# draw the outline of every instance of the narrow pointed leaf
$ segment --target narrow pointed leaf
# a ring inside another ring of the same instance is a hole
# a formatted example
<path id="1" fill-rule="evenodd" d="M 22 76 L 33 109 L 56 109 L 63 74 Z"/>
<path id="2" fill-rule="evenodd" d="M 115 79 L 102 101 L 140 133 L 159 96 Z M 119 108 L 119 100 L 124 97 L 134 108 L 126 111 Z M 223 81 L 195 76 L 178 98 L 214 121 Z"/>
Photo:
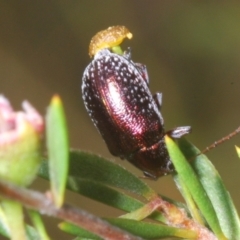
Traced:
<path id="1" fill-rule="evenodd" d="M 5 237 L 10 238 L 9 234 L 9 230 L 6 216 L 1 206 L 0 207 L 0 235 L 4 236 Z M 40 237 L 37 232 L 32 226 L 26 225 L 26 230 L 27 240 L 41 240 Z"/>
<path id="2" fill-rule="evenodd" d="M 59 97 L 58 96 L 54 96 L 49 107 L 48 108 L 46 120 L 47 140 L 47 145 L 49 160 L 49 165 L 51 180 L 51 189 L 53 196 L 54 201 L 57 207 L 61 206 L 64 200 L 64 195 L 67 177 L 68 171 L 68 157 L 69 152 L 67 128 L 66 123 L 63 106 Z"/>
<path id="3" fill-rule="evenodd" d="M 209 225 L 218 238 L 222 240 L 226 238 L 223 233 L 220 226 L 217 216 L 212 204 L 196 174 L 174 141 L 170 137 L 166 136 L 165 139 L 169 154 L 178 175 L 182 182 L 186 185 L 192 196 Z"/>
<path id="4" fill-rule="evenodd" d="M 195 221 L 202 225 L 205 225 L 201 215 L 191 194 L 186 185 L 182 182 L 180 182 L 181 180 L 178 174 L 174 174 L 173 178 L 178 188 L 185 200 L 192 217 Z"/>
<path id="5" fill-rule="evenodd" d="M 230 196 L 228 191 L 226 189 L 219 174 L 213 165 L 208 159 L 205 155 L 200 155 L 196 157 L 193 163 L 193 166 L 204 188 L 212 203 L 215 210 L 222 229 L 228 239 L 240 239 L 240 224 L 236 209 Z M 200 151 L 191 144 L 185 140 L 180 140 L 179 145 L 182 150 L 186 155 L 187 157 L 191 158 L 197 155 Z"/>
<path id="6" fill-rule="evenodd" d="M 97 155 L 85 152 L 83 151 L 73 150 L 70 152 L 69 173 L 69 177 L 76 177 L 97 182 L 106 185 L 123 189 L 138 195 L 143 196 L 148 199 L 152 198 L 158 194 L 138 177 L 134 175 L 119 165 L 115 163 L 105 159 Z M 39 171 L 39 176 L 46 177 L 48 176 L 48 168 L 44 162 L 43 162 Z"/>
<path id="7" fill-rule="evenodd" d="M 110 223 L 135 235 L 137 235 L 143 238 L 150 239 L 154 239 L 166 237 L 177 237 L 189 239 L 193 239 L 197 237 L 197 233 L 194 231 L 188 229 L 184 229 L 171 227 L 164 225 L 159 224 L 140 221 L 130 220 L 132 219 L 112 218 L 108 218 L 104 220 L 106 220 Z"/>
<path id="8" fill-rule="evenodd" d="M 82 195 L 103 203 L 116 208 L 126 211 L 132 211 L 137 209 L 145 205 L 138 200 L 137 200 L 129 196 L 124 193 L 111 188 L 107 186 L 94 181 L 77 178 L 71 178 L 68 182 L 68 189 L 72 190 L 81 194 Z"/>
<path id="9" fill-rule="evenodd" d="M 3 210 L 2 206 L 0 204 L 0 234 L 4 236 L 9 237 L 9 230 L 10 230 L 8 226 L 7 219 L 7 218 L 4 211 Z"/>
<path id="10" fill-rule="evenodd" d="M 70 223 L 66 222 L 63 222 L 58 225 L 58 226 L 61 230 L 67 233 L 71 234 L 75 236 L 79 236 L 81 240 L 82 239 L 88 239 L 99 240 L 103 240 L 102 238 L 84 229 Z"/>
<path id="11" fill-rule="evenodd" d="M 239 158 L 240 158 L 240 148 L 237 146 L 235 146 L 236 151 Z"/>
<path id="12" fill-rule="evenodd" d="M 11 200 L 7 199 L 3 199 L 1 202 L 2 207 L 4 212 L 7 219 L 8 226 L 10 231 L 9 230 L 9 235 L 10 235 L 12 240 L 16 240 L 19 239 L 23 240 L 27 240 L 27 235 L 26 235 L 24 219 L 23 206 L 18 202 Z"/>
<path id="13" fill-rule="evenodd" d="M 9 237 L 9 234 L 6 228 L 5 227 L 4 223 L 1 221 L 0 222 L 0 235 L 7 237 Z"/>
<path id="14" fill-rule="evenodd" d="M 177 237 L 189 239 L 193 239 L 197 237 L 197 233 L 193 231 L 189 230 L 171 227 L 154 223 L 144 222 L 135 221 L 135 220 L 116 218 L 106 218 L 105 220 L 112 224 L 133 234 L 137 236 L 141 237 L 145 239 L 156 239 L 166 237 Z M 94 237 L 90 235 L 86 235 L 86 232 L 82 232 L 84 231 L 78 227 L 66 222 L 60 224 L 62 230 L 63 230 L 69 233 L 83 237 L 91 237 L 93 238 Z"/>
<path id="15" fill-rule="evenodd" d="M 33 223 L 35 228 L 37 231 L 39 235 L 41 240 L 50 240 L 50 239 L 47 233 L 43 222 L 40 214 L 37 212 L 33 210 L 28 210 L 28 213 Z"/>
<path id="16" fill-rule="evenodd" d="M 139 221 L 144 219 L 151 215 L 151 214 L 161 206 L 162 206 L 163 201 L 164 202 L 162 198 L 158 197 L 156 197 L 156 198 L 150 201 L 140 208 L 139 208 L 136 210 L 121 216 L 121 218 L 127 219 L 131 219 Z"/>
<path id="17" fill-rule="evenodd" d="M 26 228 L 27 240 L 41 240 L 40 237 L 36 231 L 32 226 L 27 225 Z M 7 238 L 10 238 L 9 234 L 4 225 L 2 221 L 0 219 L 0 235 L 1 235 Z"/>
<path id="18" fill-rule="evenodd" d="M 27 239 L 30 240 L 44 240 L 42 239 L 41 238 L 36 230 L 36 229 L 29 225 L 26 226 Z"/>
<path id="19" fill-rule="evenodd" d="M 82 151 L 71 151 L 71 155 L 70 176 L 76 176 L 87 179 L 92 180 L 106 184 L 110 186 L 121 188 L 123 189 L 147 198 L 151 197 L 156 194 L 153 189 L 150 188 L 147 184 L 142 181 L 137 177 L 130 172 L 119 165 L 105 159 L 94 154 L 87 153 Z"/>
<path id="20" fill-rule="evenodd" d="M 144 206 L 144 203 L 140 202 L 140 201 L 129 196 L 123 192 L 117 191 L 119 190 L 114 189 L 102 184 L 88 180 L 81 179 L 77 178 L 71 178 L 68 185 L 68 189 L 72 190 L 90 198 L 108 205 L 125 211 L 127 212 L 131 212 L 139 209 Z M 157 220 L 160 221 L 165 221 L 165 219 L 161 213 L 159 212 L 155 212 L 154 216 L 152 218 Z"/>
<path id="21" fill-rule="evenodd" d="M 74 177 L 69 177 L 67 185 L 67 188 L 82 195 L 103 203 L 110 206 L 120 209 L 124 211 L 129 212 L 136 210 L 144 206 L 144 203 L 140 202 L 140 201 L 129 196 L 125 193 L 115 189 L 111 188 L 108 186 L 91 180 Z M 45 160 L 42 165 L 41 169 L 45 168 L 45 170 L 41 172 L 45 174 L 40 175 L 46 179 L 49 179 L 49 176 L 47 174 L 47 165 Z M 152 218 L 159 221 L 165 221 L 165 219 L 161 213 L 159 212 L 155 212 L 153 217 Z"/>

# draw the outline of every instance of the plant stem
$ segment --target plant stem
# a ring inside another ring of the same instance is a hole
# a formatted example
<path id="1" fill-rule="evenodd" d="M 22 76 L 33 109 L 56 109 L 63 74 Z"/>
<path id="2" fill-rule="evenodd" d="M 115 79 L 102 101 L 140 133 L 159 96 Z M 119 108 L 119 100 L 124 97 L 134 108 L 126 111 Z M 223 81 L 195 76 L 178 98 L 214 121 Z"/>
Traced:
<path id="1" fill-rule="evenodd" d="M 126 240 L 141 240 L 142 238 L 133 235 L 129 233 L 111 225 L 105 221 L 85 211 L 66 204 L 63 205 L 62 208 L 57 208 L 52 201 L 52 200 L 45 195 L 35 191 L 22 188 L 16 186 L 2 181 L 0 181 L 0 195 L 5 198 L 14 200 L 18 202 L 27 208 L 35 210 L 41 213 L 67 221 L 85 229 L 107 240 L 113 240 L 117 239 Z M 20 238 L 15 239 L 20 240 Z"/>

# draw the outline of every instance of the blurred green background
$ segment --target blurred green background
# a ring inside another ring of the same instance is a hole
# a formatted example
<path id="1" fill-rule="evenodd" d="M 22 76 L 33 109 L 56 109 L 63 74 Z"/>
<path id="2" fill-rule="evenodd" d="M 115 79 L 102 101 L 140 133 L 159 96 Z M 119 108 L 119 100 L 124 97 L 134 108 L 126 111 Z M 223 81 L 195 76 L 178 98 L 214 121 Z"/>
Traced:
<path id="1" fill-rule="evenodd" d="M 13 1 L 0 1 L 0 92 L 10 99 L 15 108 L 19 109 L 22 101 L 27 98 L 44 116 L 52 94 L 59 93 L 64 103 L 69 127 L 70 143 L 72 147 L 91 151 L 113 159 L 91 121 L 86 112 L 82 101 L 80 88 L 82 73 L 91 60 L 88 55 L 88 47 L 91 37 L 97 32 L 113 25 L 126 25 L 134 35 L 133 39 L 124 41 L 123 48 L 131 45 L 133 61 L 147 64 L 150 79 L 150 88 L 153 93 L 159 91 L 163 93 L 163 112 L 166 130 L 177 126 L 188 125 L 192 126 L 193 132 L 187 138 L 201 149 L 230 132 L 240 125 L 240 16 L 240 1 L 189 1 L 167 0 L 158 1 L 130 0 L 113 0 L 98 1 L 94 0 L 46 1 Z M 207 154 L 219 171 L 237 206 L 240 211 L 240 193 L 239 188 L 240 174 L 240 164 L 234 149 L 234 145 L 240 145 L 240 135 Z M 102 205 L 71 193 L 67 197 L 67 201 L 102 216 L 115 216 L 121 212 L 110 210 Z M 159 192 L 175 199 L 182 200 L 174 185 L 170 176 L 159 179 L 157 182 L 147 181 Z M 51 218 L 48 225 L 53 239 L 71 239 L 57 232 L 55 223 Z M 125 161 L 115 158 L 115 161 L 141 176 L 141 172 L 133 167 Z M 38 180 L 34 186 L 44 191 L 49 185 L 42 180 Z"/>

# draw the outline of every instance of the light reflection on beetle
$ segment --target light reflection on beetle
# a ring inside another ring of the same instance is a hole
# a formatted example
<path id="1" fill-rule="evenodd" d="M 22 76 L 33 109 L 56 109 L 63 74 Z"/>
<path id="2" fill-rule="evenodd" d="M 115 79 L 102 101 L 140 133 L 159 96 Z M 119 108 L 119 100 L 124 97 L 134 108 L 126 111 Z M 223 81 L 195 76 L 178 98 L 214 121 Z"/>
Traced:
<path id="1" fill-rule="evenodd" d="M 146 67 L 141 64 L 132 62 L 129 50 L 123 56 L 112 52 L 108 49 L 101 49 L 95 54 L 94 58 L 85 70 L 83 75 L 82 90 L 83 100 L 88 113 L 90 117 L 106 143 L 111 154 L 127 160 L 143 171 L 146 176 L 150 178 L 156 179 L 161 176 L 172 172 L 174 169 L 165 145 L 164 139 L 164 135 L 167 134 L 174 138 L 179 138 L 191 131 L 190 126 L 178 127 L 165 133 L 164 126 L 164 122 L 160 110 L 162 103 L 162 94 L 158 93 L 152 95 L 148 86 L 149 82 Z"/>

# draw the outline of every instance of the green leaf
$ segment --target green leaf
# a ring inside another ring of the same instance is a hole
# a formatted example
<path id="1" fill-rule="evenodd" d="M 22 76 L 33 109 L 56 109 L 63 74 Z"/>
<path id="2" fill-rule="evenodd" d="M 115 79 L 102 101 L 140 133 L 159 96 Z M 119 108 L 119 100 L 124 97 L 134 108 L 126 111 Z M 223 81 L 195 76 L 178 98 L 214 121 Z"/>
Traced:
<path id="1" fill-rule="evenodd" d="M 154 223 L 144 222 L 135 221 L 135 220 L 116 218 L 106 218 L 105 220 L 112 224 L 133 234 L 137 236 L 148 239 L 156 239 L 166 237 L 177 237 L 190 239 L 198 237 L 197 236 L 196 232 L 189 230 L 176 228 Z M 83 237 L 85 237 L 95 239 L 100 239 L 98 238 L 94 238 L 94 236 L 87 234 L 85 230 L 84 231 L 78 227 L 66 222 L 60 224 L 62 230 L 63 230 L 69 233 Z"/>
<path id="2" fill-rule="evenodd" d="M 37 231 L 39 235 L 41 240 L 50 240 L 50 239 L 47 233 L 43 222 L 40 214 L 36 211 L 32 210 L 28 210 L 28 213 Z"/>
<path id="3" fill-rule="evenodd" d="M 141 237 L 149 239 L 153 239 L 165 237 L 178 237 L 190 239 L 198 237 L 197 236 L 196 232 L 188 229 L 184 229 L 171 227 L 164 225 L 153 223 L 146 222 L 127 219 L 117 218 L 107 218 L 105 220 L 112 224 L 133 234 Z"/>
<path id="4" fill-rule="evenodd" d="M 119 165 L 115 163 L 105 159 L 97 155 L 81 151 L 75 150 L 70 151 L 69 176 L 71 177 L 75 177 L 96 182 L 106 185 L 123 189 L 138 195 L 143 196 L 148 199 L 156 195 L 155 191 L 137 177 Z M 47 166 L 43 163 L 39 171 L 39 175 L 46 178 L 48 175 L 48 171 Z"/>
<path id="5" fill-rule="evenodd" d="M 237 146 L 235 146 L 236 151 L 239 158 L 240 158 L 240 148 Z"/>
<path id="6" fill-rule="evenodd" d="M 41 240 L 40 237 L 35 229 L 31 226 L 27 225 L 26 227 L 27 239 L 30 240 Z M 9 234 L 6 228 L 5 229 L 5 225 L 2 221 L 2 219 L 0 219 L 0 235 L 1 235 L 7 238 L 10 238 Z"/>
<path id="7" fill-rule="evenodd" d="M 9 233 L 8 233 L 6 228 L 5 227 L 5 226 L 1 220 L 0 221 L 0 235 L 7 237 L 9 237 Z"/>
<path id="8" fill-rule="evenodd" d="M 31 226 L 27 225 L 26 227 L 27 237 L 28 240 L 42 240 L 36 230 L 36 229 Z"/>
<path id="9" fill-rule="evenodd" d="M 80 236 L 81 238 L 79 239 L 88 239 L 99 240 L 103 240 L 102 238 L 84 229 L 70 223 L 66 222 L 63 222 L 58 225 L 58 226 L 61 230 L 67 233 L 71 234 L 75 236 Z"/>
<path id="10" fill-rule="evenodd" d="M 150 188 L 147 184 L 142 181 L 137 177 L 130 172 L 119 165 L 96 155 L 88 153 L 81 151 L 71 151 L 71 157 L 70 176 L 77 176 L 86 179 L 92 180 L 104 184 L 115 187 L 121 188 L 123 189 L 147 198 L 151 197 L 156 194 L 153 189 Z"/>
<path id="11" fill-rule="evenodd" d="M 169 154 L 181 182 L 187 187 L 193 198 L 200 210 L 202 214 L 213 231 L 219 239 L 226 239 L 221 229 L 216 213 L 210 200 L 206 192 L 198 178 L 196 174 L 176 144 L 170 137 L 166 136 L 165 139 Z"/>
<path id="12" fill-rule="evenodd" d="M 3 209 L 5 216 L 6 217 L 9 230 L 9 236 L 10 234 L 12 240 L 18 240 L 16 239 L 26 240 L 27 238 L 25 227 L 24 219 L 23 206 L 18 202 L 11 200 L 7 199 L 3 199 L 2 201 L 1 199 L 1 205 Z"/>
<path id="13" fill-rule="evenodd" d="M 1 206 L 0 207 L 0 235 L 4 236 L 5 237 L 10 238 L 9 233 L 9 231 L 6 217 L 4 212 Z M 27 239 L 30 240 L 41 240 L 38 234 L 34 228 L 32 226 L 26 225 L 26 229 Z"/>
<path id="14" fill-rule="evenodd" d="M 1 205 L 0 206 L 0 234 L 6 237 L 9 237 L 9 232 L 10 230 L 8 226 L 7 219 L 6 215 Z"/>
<path id="15" fill-rule="evenodd" d="M 240 224 L 238 215 L 236 209 L 230 196 L 228 191 L 227 191 L 219 174 L 213 165 L 206 156 L 202 154 L 197 156 L 200 152 L 198 149 L 182 138 L 179 142 L 179 146 L 189 160 L 194 158 L 192 157 L 196 157 L 193 163 L 193 167 L 197 174 L 197 175 L 203 186 L 212 203 L 216 213 L 222 229 L 228 239 L 240 239 Z"/>
<path id="16" fill-rule="evenodd" d="M 64 200 L 64 196 L 67 177 L 68 171 L 68 166 L 69 150 L 67 129 L 65 116 L 63 107 L 60 99 L 58 96 L 54 96 L 48 109 L 46 119 L 47 143 L 51 181 L 51 189 L 53 196 L 54 201 L 57 207 L 61 206 Z"/>
<path id="17" fill-rule="evenodd" d="M 191 215 L 194 220 L 202 225 L 205 225 L 205 223 L 195 203 L 190 191 L 188 189 L 186 185 L 182 182 L 181 183 L 181 179 L 178 174 L 174 174 L 173 177 L 176 184 L 178 188 L 185 200 L 188 207 L 188 211 L 190 211 Z"/>
<path id="18" fill-rule="evenodd" d="M 82 195 L 103 203 L 108 205 L 122 210 L 127 212 L 131 212 L 136 210 L 144 206 L 144 203 L 129 196 L 125 193 L 116 189 L 110 187 L 99 182 L 87 179 L 83 179 L 78 177 L 74 177 L 70 176 L 68 179 L 67 188 Z M 39 175 L 45 179 L 49 179 L 47 161 L 43 161 L 40 171 Z M 160 212 L 155 212 L 153 216 L 150 217 L 154 219 L 163 222 L 166 220 Z M 71 166 L 71 160 L 70 163 Z"/>
<path id="19" fill-rule="evenodd" d="M 128 212 L 134 211 L 144 206 L 144 203 L 141 202 L 129 196 L 124 193 L 112 188 L 94 181 L 77 178 L 71 178 L 69 179 L 68 184 L 68 189 L 72 190 L 72 191 L 80 193 L 80 194 L 90 198 L 108 205 L 122 210 Z M 155 216 L 155 218 L 159 219 L 163 218 L 161 214 L 159 213 Z"/>

